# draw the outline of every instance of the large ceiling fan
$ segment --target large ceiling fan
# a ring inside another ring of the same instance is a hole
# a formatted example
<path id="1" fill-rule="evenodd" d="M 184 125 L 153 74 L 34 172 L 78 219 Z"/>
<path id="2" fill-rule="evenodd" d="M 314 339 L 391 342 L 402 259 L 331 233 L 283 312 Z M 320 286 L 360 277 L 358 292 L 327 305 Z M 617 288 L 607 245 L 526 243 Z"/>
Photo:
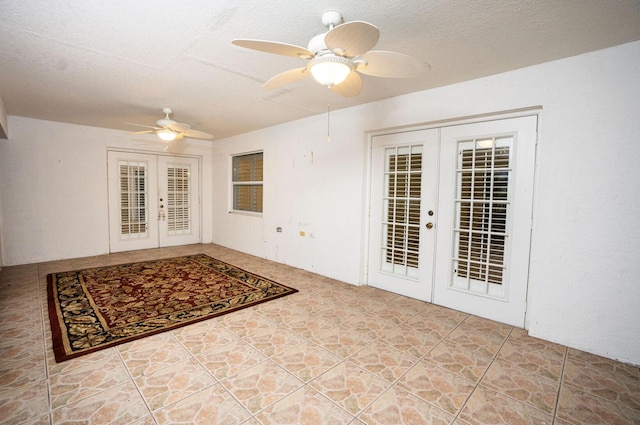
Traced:
<path id="1" fill-rule="evenodd" d="M 212 139 L 214 136 L 208 133 L 192 129 L 189 124 L 177 122 L 170 118 L 173 112 L 170 108 L 163 108 L 162 111 L 165 115 L 165 117 L 157 121 L 155 126 L 150 126 L 134 123 L 127 123 L 134 125 L 152 129 L 130 133 L 131 134 L 142 134 L 155 133 L 161 140 L 168 142 L 184 138 L 207 139 Z"/>
<path id="2" fill-rule="evenodd" d="M 320 83 L 330 88 L 333 92 L 346 97 L 353 97 L 361 92 L 363 83 L 359 73 L 377 77 L 403 78 L 416 77 L 429 71 L 430 66 L 414 57 L 395 52 L 370 50 L 376 45 L 379 39 L 379 29 L 372 24 L 361 21 L 342 23 L 342 16 L 337 11 L 327 11 L 322 16 L 322 24 L 328 28 L 328 32 L 317 35 L 310 40 L 307 48 L 285 43 L 251 39 L 232 39 L 234 45 L 265 52 L 304 59 L 308 61 L 306 66 L 289 70 L 272 77 L 262 87 L 266 89 L 275 89 L 311 76 Z"/>

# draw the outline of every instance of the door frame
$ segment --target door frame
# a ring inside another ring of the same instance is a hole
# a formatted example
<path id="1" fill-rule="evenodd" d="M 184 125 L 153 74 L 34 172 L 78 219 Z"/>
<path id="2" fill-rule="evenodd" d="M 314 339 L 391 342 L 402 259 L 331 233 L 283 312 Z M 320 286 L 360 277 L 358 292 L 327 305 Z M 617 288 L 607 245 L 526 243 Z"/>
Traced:
<path id="1" fill-rule="evenodd" d="M 105 154 L 105 165 L 107 168 L 107 179 L 106 184 L 107 196 L 106 203 L 108 223 L 107 228 L 107 239 L 109 247 L 109 252 L 112 252 L 111 241 L 112 228 L 113 224 L 111 218 L 111 204 L 112 200 L 110 196 L 109 179 L 109 156 L 111 152 L 139 155 L 151 155 L 157 157 L 164 157 L 185 158 L 197 161 L 198 169 L 197 177 L 198 189 L 196 195 L 197 199 L 198 215 L 197 223 L 198 227 L 198 242 L 202 244 L 203 230 L 203 158 L 199 155 L 192 155 L 167 152 L 150 151 L 137 149 L 107 147 Z M 112 251 L 116 253 L 121 251 Z M 160 239 L 158 234 L 158 241 Z"/>
<path id="2" fill-rule="evenodd" d="M 461 125 L 509 119 L 530 116 L 537 116 L 537 121 L 533 171 L 532 203 L 531 212 L 531 229 L 533 228 L 536 205 L 536 194 L 537 190 L 540 132 L 543 106 L 530 106 L 532 107 L 521 108 L 439 120 L 371 130 L 365 132 L 366 156 L 365 176 L 366 180 L 363 203 L 364 203 L 362 258 L 361 267 L 361 281 L 363 285 L 368 286 L 369 278 L 369 264 L 371 245 L 370 235 L 371 229 L 372 190 L 375 190 L 373 178 L 373 140 L 375 136 L 440 128 Z M 529 329 L 529 320 L 528 309 L 531 277 L 530 272 L 531 252 L 530 248 L 528 263 L 524 328 Z M 431 300 L 435 289 L 435 281 L 431 289 Z M 530 247 L 533 240 L 533 234 L 531 234 Z"/>

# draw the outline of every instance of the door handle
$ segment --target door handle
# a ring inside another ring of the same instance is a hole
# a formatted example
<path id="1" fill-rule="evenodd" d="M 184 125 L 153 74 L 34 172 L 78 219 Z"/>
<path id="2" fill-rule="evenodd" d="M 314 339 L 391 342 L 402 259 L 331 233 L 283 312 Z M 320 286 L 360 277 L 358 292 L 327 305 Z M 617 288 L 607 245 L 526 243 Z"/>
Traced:
<path id="1" fill-rule="evenodd" d="M 431 222 L 429 222 L 426 224 L 426 228 L 428 229 L 432 229 L 434 226 L 435 225 Z"/>

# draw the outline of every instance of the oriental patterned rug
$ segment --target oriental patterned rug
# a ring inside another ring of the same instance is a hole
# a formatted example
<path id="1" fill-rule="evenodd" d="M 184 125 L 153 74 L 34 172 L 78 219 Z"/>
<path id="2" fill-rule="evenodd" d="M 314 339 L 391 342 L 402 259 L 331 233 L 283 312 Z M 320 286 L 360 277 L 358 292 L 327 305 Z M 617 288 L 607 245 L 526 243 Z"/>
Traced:
<path id="1" fill-rule="evenodd" d="M 55 357 L 59 362 L 154 334 L 170 330 L 291 294 L 297 290 L 241 269 L 203 254 L 57 273 L 47 275 L 48 305 Z"/>

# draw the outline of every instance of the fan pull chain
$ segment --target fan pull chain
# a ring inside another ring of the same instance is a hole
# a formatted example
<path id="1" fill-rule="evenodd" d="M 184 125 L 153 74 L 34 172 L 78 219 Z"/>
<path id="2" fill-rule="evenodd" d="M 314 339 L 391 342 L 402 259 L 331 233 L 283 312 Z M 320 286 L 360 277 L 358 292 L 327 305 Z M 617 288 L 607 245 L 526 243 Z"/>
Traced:
<path id="1" fill-rule="evenodd" d="M 327 142 L 329 142 L 331 141 L 330 130 L 330 104 L 328 104 L 327 115 Z"/>

